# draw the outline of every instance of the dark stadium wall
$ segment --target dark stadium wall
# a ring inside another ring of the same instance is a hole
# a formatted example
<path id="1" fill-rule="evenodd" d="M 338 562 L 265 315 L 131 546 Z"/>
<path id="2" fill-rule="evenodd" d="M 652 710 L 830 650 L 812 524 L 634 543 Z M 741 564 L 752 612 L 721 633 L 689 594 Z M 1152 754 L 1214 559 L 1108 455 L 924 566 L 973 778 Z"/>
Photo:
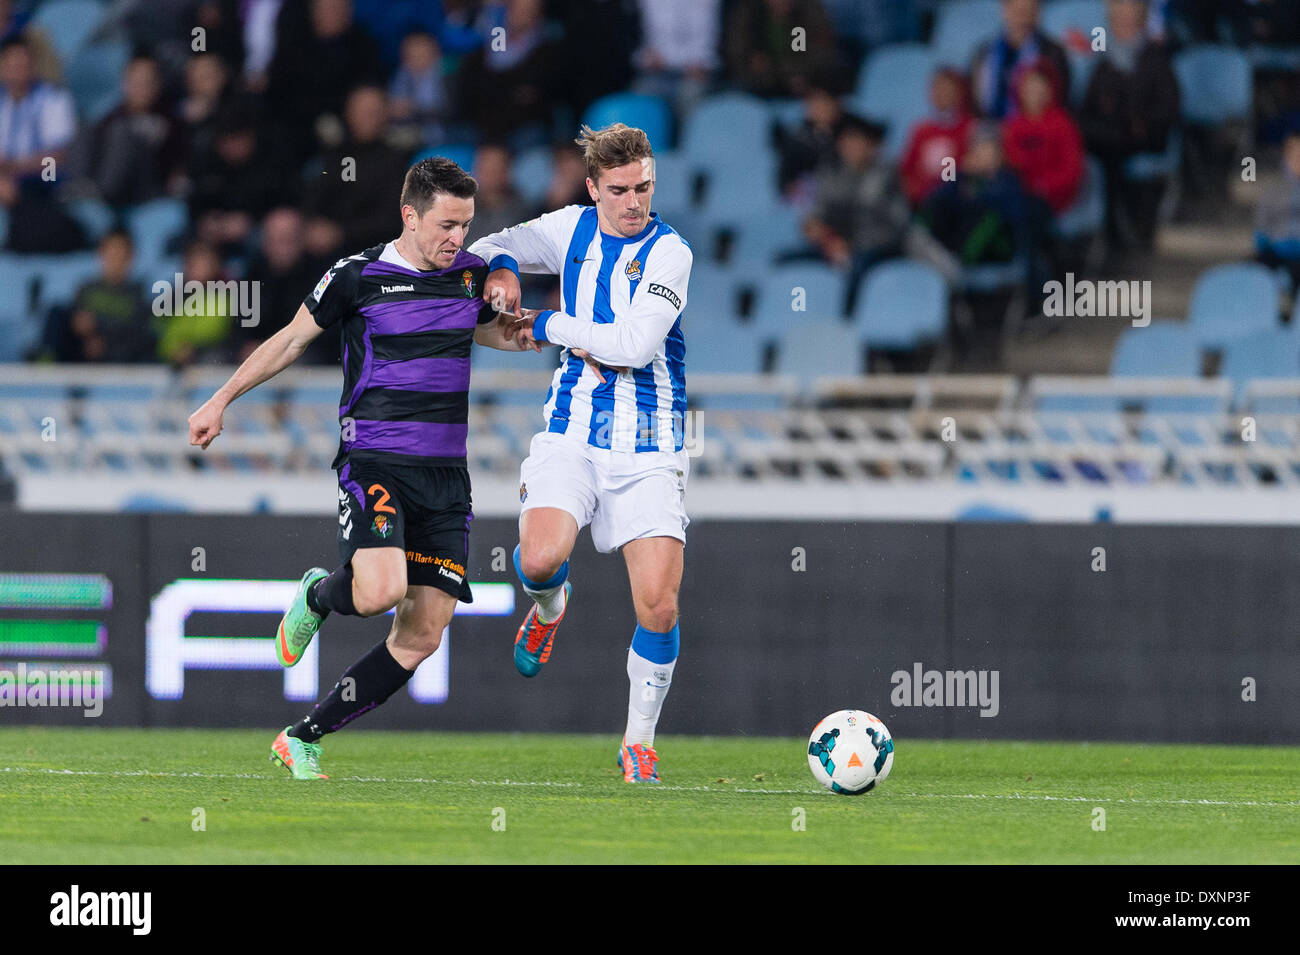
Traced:
<path id="1" fill-rule="evenodd" d="M 682 652 L 661 727 L 663 733 L 802 736 L 828 711 L 849 707 L 870 709 L 900 738 L 1063 739 L 1295 743 L 1300 736 L 1300 531 L 1286 528 L 1090 525 L 697 521 L 691 524 L 681 599 Z M 62 581 L 57 575 L 101 575 L 112 583 L 111 606 L 67 609 L 24 598 L 0 608 L 0 635 L 15 621 L 99 620 L 108 634 L 100 646 L 72 656 L 0 639 L 0 672 L 17 664 L 108 665 L 113 693 L 97 720 L 70 708 L 0 706 L 1 724 L 280 727 L 303 714 L 357 656 L 386 635 L 390 620 L 331 617 L 318 639 L 320 651 L 284 676 L 270 647 L 284 593 L 308 565 L 337 563 L 332 527 L 319 519 L 276 516 L 14 514 L 23 544 L 0 557 L 0 578 L 10 583 Z M 625 654 L 635 622 L 621 558 L 595 554 L 584 531 L 571 564 L 575 596 L 546 671 L 531 681 L 514 673 L 510 649 L 523 609 L 508 558 L 518 538 L 516 521 L 484 518 L 474 522 L 470 553 L 478 614 L 456 616 L 443 671 L 429 673 L 357 724 L 358 729 L 536 730 L 619 733 L 626 714 Z"/>

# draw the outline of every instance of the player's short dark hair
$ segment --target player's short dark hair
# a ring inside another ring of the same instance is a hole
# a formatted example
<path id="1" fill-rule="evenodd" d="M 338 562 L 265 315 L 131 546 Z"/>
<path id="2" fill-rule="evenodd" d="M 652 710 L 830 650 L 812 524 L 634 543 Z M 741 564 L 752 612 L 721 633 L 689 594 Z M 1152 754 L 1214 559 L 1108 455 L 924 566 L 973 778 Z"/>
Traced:
<path id="1" fill-rule="evenodd" d="M 581 128 L 581 134 L 574 142 L 583 149 L 588 177 L 597 182 L 601 171 L 616 168 L 646 158 L 653 158 L 653 151 L 647 135 L 642 129 L 628 126 L 622 123 L 614 123 L 597 131 L 584 124 Z"/>
<path id="2" fill-rule="evenodd" d="M 410 167 L 405 175 L 400 201 L 401 206 L 411 205 L 421 217 L 432 205 L 439 193 L 465 199 L 473 198 L 477 191 L 477 181 L 456 163 L 447 157 L 434 156 L 419 161 Z"/>

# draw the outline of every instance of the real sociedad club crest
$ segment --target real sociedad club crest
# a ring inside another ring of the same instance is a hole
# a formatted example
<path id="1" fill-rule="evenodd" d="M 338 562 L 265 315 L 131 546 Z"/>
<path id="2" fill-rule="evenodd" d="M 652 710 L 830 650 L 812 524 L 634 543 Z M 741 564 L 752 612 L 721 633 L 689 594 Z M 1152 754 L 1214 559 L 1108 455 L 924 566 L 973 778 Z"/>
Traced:
<path id="1" fill-rule="evenodd" d="M 628 265 L 625 272 L 630 281 L 639 281 L 641 277 L 641 264 L 639 259 L 633 259 Z"/>
<path id="2" fill-rule="evenodd" d="M 474 298 L 474 284 L 472 272 L 467 270 L 462 273 L 462 285 L 465 290 L 466 298 Z"/>

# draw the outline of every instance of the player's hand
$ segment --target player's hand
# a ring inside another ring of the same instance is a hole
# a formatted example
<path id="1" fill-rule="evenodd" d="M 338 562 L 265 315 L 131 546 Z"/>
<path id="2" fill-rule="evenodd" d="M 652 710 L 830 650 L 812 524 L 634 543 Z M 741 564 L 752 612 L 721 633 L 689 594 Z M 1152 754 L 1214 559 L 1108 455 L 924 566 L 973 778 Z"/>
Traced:
<path id="1" fill-rule="evenodd" d="M 189 416 L 190 436 L 190 443 L 203 449 L 207 448 L 223 429 L 223 407 L 211 399 Z"/>
<path id="2" fill-rule="evenodd" d="M 629 369 L 605 366 L 592 357 L 585 349 L 573 348 L 570 353 L 582 359 L 592 370 L 601 384 L 605 383 L 605 377 L 602 371 L 611 370 L 617 373 L 624 373 Z"/>
<path id="3" fill-rule="evenodd" d="M 517 318 L 523 317 L 520 305 L 521 293 L 519 278 L 511 269 L 500 268 L 490 272 L 484 286 L 483 299 L 497 311 L 513 314 Z"/>

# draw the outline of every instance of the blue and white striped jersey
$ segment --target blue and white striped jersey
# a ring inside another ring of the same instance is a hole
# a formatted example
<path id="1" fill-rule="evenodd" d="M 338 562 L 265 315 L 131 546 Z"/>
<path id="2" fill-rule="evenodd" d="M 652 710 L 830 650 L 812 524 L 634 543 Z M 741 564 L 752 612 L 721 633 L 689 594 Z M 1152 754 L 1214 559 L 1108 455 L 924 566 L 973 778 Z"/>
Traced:
<path id="1" fill-rule="evenodd" d="M 536 338 L 563 346 L 560 365 L 553 377 L 544 408 L 546 430 L 597 447 L 626 451 L 677 451 L 683 448 L 685 409 L 685 343 L 681 324 L 692 262 L 690 246 L 653 212 L 645 230 L 629 239 L 601 233 L 595 208 L 573 205 L 473 242 L 470 251 L 488 261 L 490 269 L 505 267 L 518 271 L 559 275 L 562 280 L 562 310 L 541 312 L 533 328 Z M 631 369 L 619 375 L 606 371 L 603 385 L 584 361 L 570 353 L 573 348 L 585 349 L 602 364 Z"/>

